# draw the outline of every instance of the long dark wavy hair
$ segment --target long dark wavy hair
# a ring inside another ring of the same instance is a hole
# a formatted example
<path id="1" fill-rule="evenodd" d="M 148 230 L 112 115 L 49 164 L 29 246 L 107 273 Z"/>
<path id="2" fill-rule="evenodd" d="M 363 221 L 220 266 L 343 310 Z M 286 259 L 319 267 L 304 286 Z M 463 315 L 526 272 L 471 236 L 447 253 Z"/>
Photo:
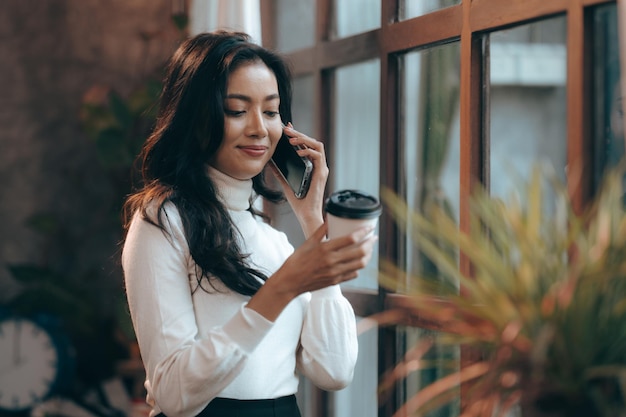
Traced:
<path id="1" fill-rule="evenodd" d="M 249 266 L 237 242 L 237 231 L 225 207 L 219 200 L 215 185 L 207 175 L 206 166 L 222 143 L 224 134 L 224 103 L 229 75 L 242 65 L 253 62 L 262 62 L 274 73 L 278 85 L 280 100 L 279 110 L 282 120 L 286 123 L 291 120 L 291 76 L 288 65 L 278 54 L 252 43 L 246 33 L 218 31 L 198 35 L 185 41 L 176 51 L 169 63 L 161 96 L 159 110 L 154 130 L 147 140 L 139 156 L 143 186 L 126 200 L 124 207 L 125 227 L 129 227 L 133 214 L 139 211 L 145 220 L 166 231 L 163 206 L 170 201 L 176 206 L 180 214 L 191 256 L 199 269 L 198 280 L 201 288 L 204 279 L 213 286 L 211 279 L 220 279 L 227 288 L 244 295 L 253 295 L 267 278 L 263 273 Z M 256 194 L 274 202 L 282 200 L 283 194 L 266 186 L 262 173 L 253 178 L 253 188 Z M 156 207 L 156 217 L 149 216 Z M 263 215 L 251 208 L 254 215 Z"/>

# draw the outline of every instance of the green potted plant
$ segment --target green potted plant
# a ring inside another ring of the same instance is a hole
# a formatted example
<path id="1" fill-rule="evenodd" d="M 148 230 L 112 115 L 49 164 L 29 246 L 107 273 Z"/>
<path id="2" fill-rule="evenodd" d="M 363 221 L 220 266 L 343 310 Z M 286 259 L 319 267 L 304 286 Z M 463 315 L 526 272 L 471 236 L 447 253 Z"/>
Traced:
<path id="1" fill-rule="evenodd" d="M 394 318 L 411 314 L 441 330 L 435 341 L 424 337 L 394 372 L 390 371 L 381 384 L 382 391 L 411 372 L 430 366 L 424 356 L 432 344 L 461 346 L 471 359 L 461 367 L 420 390 L 404 404 L 398 415 L 423 415 L 456 399 L 462 385 L 468 399 L 462 410 L 462 416 L 502 416 L 517 407 L 522 416 L 617 416 L 626 415 L 626 250 L 626 219 L 623 202 L 623 169 L 617 169 L 608 173 L 601 189 L 588 209 L 579 215 L 573 210 L 566 187 L 544 169 L 537 167 L 518 198 L 507 202 L 491 197 L 483 189 L 473 194 L 471 201 L 471 230 L 466 233 L 439 207 L 432 207 L 423 213 L 410 212 L 402 199 L 387 189 L 381 194 L 388 211 L 401 226 L 412 225 L 416 245 L 437 268 L 437 277 L 414 276 L 407 279 L 407 273 L 391 262 L 381 262 L 380 284 L 408 294 L 402 306 L 372 318 L 394 324 Z M 459 253 L 471 262 L 471 273 L 459 269 Z"/>

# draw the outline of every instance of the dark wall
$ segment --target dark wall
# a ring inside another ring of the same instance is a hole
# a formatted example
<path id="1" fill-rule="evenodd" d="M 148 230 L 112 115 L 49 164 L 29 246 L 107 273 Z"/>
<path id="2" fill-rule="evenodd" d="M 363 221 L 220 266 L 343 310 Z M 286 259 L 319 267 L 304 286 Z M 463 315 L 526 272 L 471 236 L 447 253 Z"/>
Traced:
<path id="1" fill-rule="evenodd" d="M 22 287 L 9 271 L 8 265 L 30 264 L 65 272 L 83 283 L 105 314 L 123 290 L 117 258 L 121 232 L 115 225 L 119 196 L 108 175 L 99 163 L 94 142 L 85 135 L 79 116 L 84 95 L 94 84 L 116 89 L 123 96 L 134 88 L 170 55 L 180 39 L 180 34 L 171 23 L 171 2 L 146 0 L 3 0 L 0 6 L 0 179 L 0 304 L 14 297 Z M 27 219 L 45 212 L 54 222 L 47 225 L 55 231 L 47 235 L 26 226 Z"/>

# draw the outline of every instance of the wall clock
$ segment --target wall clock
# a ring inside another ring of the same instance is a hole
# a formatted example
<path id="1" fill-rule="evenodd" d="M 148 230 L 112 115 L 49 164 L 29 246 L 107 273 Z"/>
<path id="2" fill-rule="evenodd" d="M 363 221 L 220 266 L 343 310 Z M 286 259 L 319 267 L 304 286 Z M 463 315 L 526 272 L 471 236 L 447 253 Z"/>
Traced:
<path id="1" fill-rule="evenodd" d="M 11 414 L 24 414 L 41 402 L 68 385 L 72 377 L 73 359 L 71 347 L 58 322 L 49 316 L 38 316 L 33 318 L 13 315 L 6 315 L 0 318 L 0 415 Z"/>

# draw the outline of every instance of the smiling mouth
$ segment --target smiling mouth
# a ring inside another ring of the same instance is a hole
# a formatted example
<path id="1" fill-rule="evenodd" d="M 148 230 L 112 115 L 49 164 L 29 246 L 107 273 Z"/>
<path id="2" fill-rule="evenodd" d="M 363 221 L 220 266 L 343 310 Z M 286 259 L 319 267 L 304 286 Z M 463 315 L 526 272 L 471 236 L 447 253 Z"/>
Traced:
<path id="1" fill-rule="evenodd" d="M 265 155 L 268 149 L 267 147 L 261 146 L 243 146 L 238 148 L 248 155 L 256 157 Z"/>

